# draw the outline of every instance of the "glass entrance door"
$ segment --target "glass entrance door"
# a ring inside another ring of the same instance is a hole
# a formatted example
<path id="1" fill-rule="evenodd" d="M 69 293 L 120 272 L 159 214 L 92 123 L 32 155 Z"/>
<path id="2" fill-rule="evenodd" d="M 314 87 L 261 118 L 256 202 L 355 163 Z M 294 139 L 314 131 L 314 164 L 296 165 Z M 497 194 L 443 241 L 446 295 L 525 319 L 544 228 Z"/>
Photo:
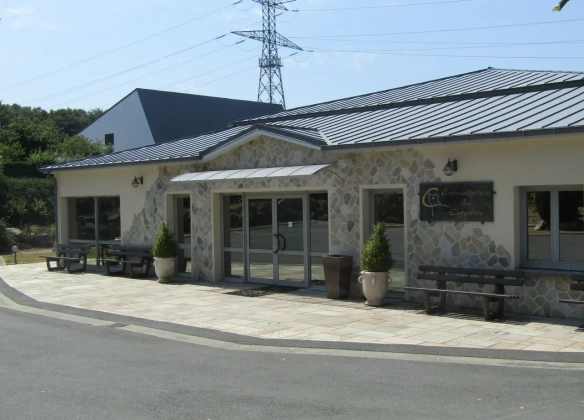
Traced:
<path id="1" fill-rule="evenodd" d="M 247 199 L 248 237 L 247 255 L 248 279 L 254 282 L 307 286 L 307 212 L 305 196 L 277 196 L 275 197 L 251 197 Z"/>

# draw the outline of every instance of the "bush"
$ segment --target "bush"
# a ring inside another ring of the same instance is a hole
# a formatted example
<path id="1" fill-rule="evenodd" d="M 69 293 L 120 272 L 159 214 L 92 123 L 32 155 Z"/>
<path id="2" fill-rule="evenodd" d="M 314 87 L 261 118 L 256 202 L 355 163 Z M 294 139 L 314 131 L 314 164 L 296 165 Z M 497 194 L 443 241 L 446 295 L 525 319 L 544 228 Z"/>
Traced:
<path id="1" fill-rule="evenodd" d="M 0 219 L 0 252 L 10 252 L 12 247 L 14 243 L 14 238 L 12 234 L 8 229 L 8 226 L 4 219 Z"/>
<path id="2" fill-rule="evenodd" d="M 393 267 L 393 261 L 390 249 L 390 244 L 385 234 L 385 225 L 382 223 L 377 223 L 374 227 L 374 232 L 366 244 L 362 247 L 361 256 L 361 268 L 363 271 L 376 272 L 387 272 Z"/>
<path id="3" fill-rule="evenodd" d="M 4 177 L 0 183 L 0 215 L 6 217 L 8 223 L 12 226 L 20 226 L 28 224 L 41 225 L 46 225 L 52 223 L 54 219 L 54 182 L 50 179 L 18 178 L 12 178 Z"/>
<path id="4" fill-rule="evenodd" d="M 178 243 L 174 238 L 172 233 L 165 222 L 162 223 L 158 232 L 152 249 L 152 253 L 154 257 L 163 258 L 173 258 L 177 256 L 178 252 Z"/>

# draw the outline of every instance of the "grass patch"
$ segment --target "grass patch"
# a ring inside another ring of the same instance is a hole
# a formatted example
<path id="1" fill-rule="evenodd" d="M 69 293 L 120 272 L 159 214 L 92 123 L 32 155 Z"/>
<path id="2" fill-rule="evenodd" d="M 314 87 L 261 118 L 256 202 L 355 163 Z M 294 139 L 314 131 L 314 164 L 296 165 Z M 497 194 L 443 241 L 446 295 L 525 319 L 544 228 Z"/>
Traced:
<path id="1" fill-rule="evenodd" d="M 40 250 L 28 250 L 24 252 L 17 252 L 17 260 L 18 264 L 27 264 L 43 262 L 44 260 L 38 257 L 49 255 L 54 255 L 51 249 L 44 249 Z M 14 254 L 5 254 L 1 255 L 6 265 L 14 265 Z"/>

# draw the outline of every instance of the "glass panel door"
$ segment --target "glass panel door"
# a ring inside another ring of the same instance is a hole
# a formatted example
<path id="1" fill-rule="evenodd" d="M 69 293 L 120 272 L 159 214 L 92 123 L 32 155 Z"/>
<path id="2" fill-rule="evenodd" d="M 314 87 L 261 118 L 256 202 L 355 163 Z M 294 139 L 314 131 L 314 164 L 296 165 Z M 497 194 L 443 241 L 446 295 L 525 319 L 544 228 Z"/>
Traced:
<path id="1" fill-rule="evenodd" d="M 372 219 L 374 224 L 381 222 L 385 224 L 386 231 L 386 235 L 391 245 L 391 250 L 394 263 L 390 273 L 392 281 L 389 285 L 389 291 L 403 291 L 405 284 L 405 251 L 404 212 L 404 205 L 403 194 L 400 190 L 395 192 L 377 193 L 373 195 L 373 215 Z"/>
<path id="2" fill-rule="evenodd" d="M 248 259 L 249 279 L 258 280 L 272 280 L 276 278 L 274 270 L 274 256 L 276 249 L 276 236 L 274 232 L 274 225 L 273 198 L 250 198 L 247 205 L 248 223 Z"/>
<path id="3" fill-rule="evenodd" d="M 190 274 L 192 270 L 191 263 L 191 201 L 189 196 L 180 196 L 175 198 L 175 232 L 176 238 L 179 244 L 179 251 L 177 261 L 177 274 Z"/>
<path id="4" fill-rule="evenodd" d="M 306 281 L 305 258 L 305 254 L 306 226 L 304 214 L 304 199 L 300 197 L 294 197 L 290 198 L 276 198 L 277 216 L 276 236 L 278 241 L 276 254 L 277 260 L 275 263 L 277 268 L 276 279 L 281 282 L 291 282 L 302 283 Z"/>
<path id="5" fill-rule="evenodd" d="M 304 286 L 307 280 L 307 269 L 306 265 L 307 257 L 307 215 L 306 202 L 303 196 L 278 196 L 276 197 L 252 197 L 247 200 L 247 222 L 248 240 L 247 259 L 248 281 L 273 284 L 299 285 Z"/>

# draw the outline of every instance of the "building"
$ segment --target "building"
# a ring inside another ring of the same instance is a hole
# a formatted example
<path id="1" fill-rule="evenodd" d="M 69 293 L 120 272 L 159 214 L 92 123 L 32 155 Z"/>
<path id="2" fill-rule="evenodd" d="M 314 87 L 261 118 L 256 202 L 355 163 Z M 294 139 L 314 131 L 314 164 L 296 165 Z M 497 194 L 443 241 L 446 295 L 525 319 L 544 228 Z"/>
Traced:
<path id="1" fill-rule="evenodd" d="M 248 101 L 145 89 L 136 89 L 114 105 L 98 119 L 79 133 L 89 139 L 113 145 L 114 152 L 161 143 L 189 136 L 195 136 L 212 131 L 226 128 L 232 120 L 255 117 L 280 111 L 282 107 L 278 105 Z"/>
<path id="2" fill-rule="evenodd" d="M 523 297 L 508 304 L 515 313 L 576 318 L 584 316 L 582 305 L 568 305 L 557 302 L 562 298 L 582 299 L 582 292 L 569 291 L 570 273 L 584 270 L 584 164 L 584 73 L 569 72 L 487 69 L 379 92 L 275 113 L 264 117 L 235 121 L 231 128 L 193 137 L 43 168 L 56 177 L 58 188 L 58 241 L 83 242 L 105 247 L 120 235 L 124 244 L 151 244 L 161 221 L 165 220 L 173 226 L 183 251 L 178 270 L 201 281 L 235 281 L 290 285 L 317 289 L 323 287 L 322 256 L 330 253 L 353 255 L 357 275 L 360 248 L 376 221 L 385 221 L 396 263 L 392 271 L 391 294 L 415 301 L 420 296 L 403 292 L 404 284 L 417 285 L 416 272 L 420 264 L 511 269 L 522 267 L 529 273 L 523 289 L 509 291 Z M 480 307 L 480 301 L 458 296 L 456 304 Z M 359 294 L 359 284 L 353 283 L 353 294 Z"/>

